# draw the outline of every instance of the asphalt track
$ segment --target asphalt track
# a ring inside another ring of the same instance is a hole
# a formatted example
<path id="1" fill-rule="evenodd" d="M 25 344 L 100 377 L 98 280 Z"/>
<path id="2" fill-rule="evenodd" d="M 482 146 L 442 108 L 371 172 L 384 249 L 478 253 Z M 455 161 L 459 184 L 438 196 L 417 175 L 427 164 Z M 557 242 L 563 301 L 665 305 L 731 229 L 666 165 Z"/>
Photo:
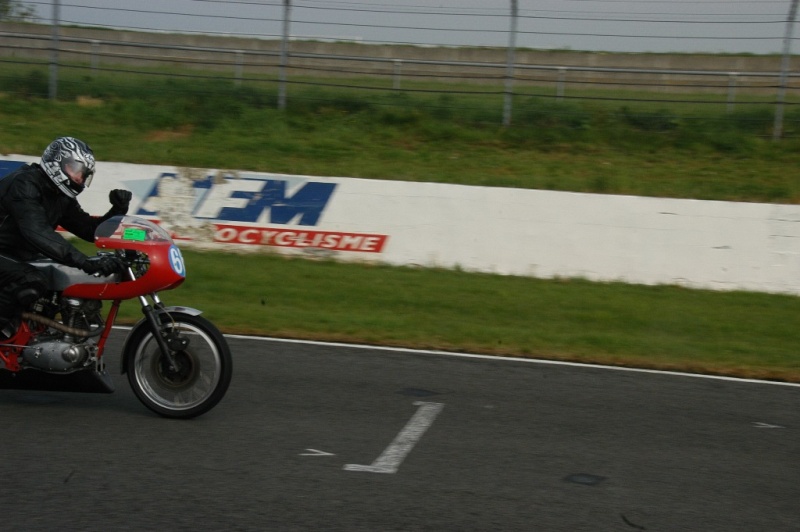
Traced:
<path id="1" fill-rule="evenodd" d="M 191 421 L 166 420 L 150 413 L 137 401 L 117 367 L 122 331 L 114 331 L 109 357 L 118 391 L 113 396 L 0 390 L 3 448 L 0 465 L 3 506 L 0 521 L 3 530 L 342 530 L 745 531 L 797 531 L 800 527 L 800 387 L 785 385 L 506 360 L 229 337 L 235 360 L 234 378 L 227 397 L 210 413 Z"/>

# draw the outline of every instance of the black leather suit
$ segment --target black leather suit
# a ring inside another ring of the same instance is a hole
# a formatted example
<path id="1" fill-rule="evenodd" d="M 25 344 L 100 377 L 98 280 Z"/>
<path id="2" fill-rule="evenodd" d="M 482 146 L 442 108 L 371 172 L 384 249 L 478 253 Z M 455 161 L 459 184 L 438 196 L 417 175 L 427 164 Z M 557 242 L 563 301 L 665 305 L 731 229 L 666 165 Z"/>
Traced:
<path id="1" fill-rule="evenodd" d="M 46 287 L 44 276 L 25 262 L 44 256 L 66 265 L 81 268 L 87 260 L 86 256 L 54 230 L 58 225 L 84 240 L 93 241 L 96 227 L 106 219 L 117 214 L 113 208 L 102 217 L 93 217 L 83 210 L 75 199 L 67 196 L 60 191 L 37 163 L 23 166 L 0 180 L 0 317 L 9 318 L 35 301 L 30 294 L 43 293 Z"/>

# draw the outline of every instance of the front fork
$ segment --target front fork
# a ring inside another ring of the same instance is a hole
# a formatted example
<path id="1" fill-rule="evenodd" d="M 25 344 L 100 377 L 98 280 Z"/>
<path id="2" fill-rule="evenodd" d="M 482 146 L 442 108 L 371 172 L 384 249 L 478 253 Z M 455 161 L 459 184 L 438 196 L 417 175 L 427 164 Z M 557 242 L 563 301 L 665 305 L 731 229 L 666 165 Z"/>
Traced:
<path id="1" fill-rule="evenodd" d="M 149 295 L 153 301 L 152 306 L 148 301 L 145 296 L 138 296 L 142 307 L 142 311 L 150 325 L 159 348 L 168 361 L 170 370 L 174 371 L 177 370 L 177 366 L 173 351 L 165 338 L 161 333 L 161 326 L 159 322 L 158 315 L 158 311 L 164 311 L 164 306 L 156 292 Z M 176 346 L 174 347 L 183 348 L 189 343 L 185 340 L 186 344 Z M 170 339 L 170 342 L 179 341 L 181 340 Z"/>

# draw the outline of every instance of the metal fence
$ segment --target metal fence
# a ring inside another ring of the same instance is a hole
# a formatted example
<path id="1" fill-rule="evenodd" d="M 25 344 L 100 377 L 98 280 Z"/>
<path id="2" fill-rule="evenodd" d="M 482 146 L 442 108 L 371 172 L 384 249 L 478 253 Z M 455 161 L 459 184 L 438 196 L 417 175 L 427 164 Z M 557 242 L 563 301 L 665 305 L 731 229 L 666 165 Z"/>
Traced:
<path id="1" fill-rule="evenodd" d="M 61 25 L 58 0 L 55 0 L 51 24 L 0 23 L 0 63 L 46 65 L 49 71 L 49 97 L 55 100 L 59 96 L 60 69 L 81 69 L 94 72 L 152 75 L 212 75 L 235 84 L 252 83 L 270 84 L 277 89 L 276 107 L 286 107 L 293 84 L 313 85 L 357 89 L 373 93 L 384 92 L 442 93 L 496 98 L 502 107 L 501 120 L 506 127 L 513 123 L 515 102 L 524 97 L 539 97 L 557 102 L 566 100 L 605 101 L 628 105 L 639 103 L 672 106 L 719 106 L 729 113 L 747 106 L 770 106 L 774 109 L 773 138 L 785 135 L 784 107 L 800 104 L 800 76 L 790 70 L 791 44 L 797 0 L 793 0 L 787 20 L 783 54 L 771 56 L 564 53 L 520 49 L 516 46 L 518 14 L 515 0 L 511 2 L 507 47 L 425 47 L 385 44 L 379 46 L 355 43 L 291 39 L 291 1 L 283 0 L 283 36 L 273 39 L 239 38 L 208 35 L 97 29 Z"/>

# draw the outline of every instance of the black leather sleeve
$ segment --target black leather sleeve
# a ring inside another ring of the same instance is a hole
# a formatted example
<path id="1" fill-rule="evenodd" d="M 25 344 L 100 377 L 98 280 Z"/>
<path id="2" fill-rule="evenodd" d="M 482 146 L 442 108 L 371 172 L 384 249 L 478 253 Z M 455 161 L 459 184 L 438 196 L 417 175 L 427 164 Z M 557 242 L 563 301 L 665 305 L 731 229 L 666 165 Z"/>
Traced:
<path id="1" fill-rule="evenodd" d="M 42 254 L 56 261 L 70 266 L 81 267 L 86 260 L 86 256 L 55 231 L 48 220 L 47 203 L 39 186 L 30 180 L 16 180 L 13 186 L 8 188 L 2 199 L 3 206 L 16 222 L 20 233 L 26 244 Z M 88 233 L 88 240 L 93 240 L 93 226 L 90 216 L 86 213 L 73 201 L 75 206 L 69 209 L 64 219 L 72 228 L 64 227 L 83 239 Z"/>
<path id="2" fill-rule="evenodd" d="M 65 229 L 81 239 L 91 242 L 94 241 L 94 234 L 96 229 L 99 224 L 110 216 L 96 217 L 90 215 L 81 208 L 77 201 L 71 200 L 67 206 L 60 221 L 60 225 Z"/>

